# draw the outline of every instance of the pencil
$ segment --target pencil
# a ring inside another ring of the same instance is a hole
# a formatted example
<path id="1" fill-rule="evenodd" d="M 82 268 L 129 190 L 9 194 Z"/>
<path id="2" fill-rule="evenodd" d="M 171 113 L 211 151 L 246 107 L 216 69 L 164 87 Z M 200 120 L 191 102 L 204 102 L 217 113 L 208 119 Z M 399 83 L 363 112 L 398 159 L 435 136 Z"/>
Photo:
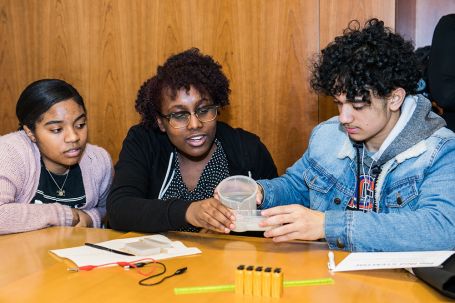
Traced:
<path id="1" fill-rule="evenodd" d="M 89 243 L 85 243 L 85 245 L 93 248 L 110 252 L 123 255 L 130 256 L 136 256 L 132 254 L 126 252 L 120 251 L 106 247 L 95 244 Z"/>

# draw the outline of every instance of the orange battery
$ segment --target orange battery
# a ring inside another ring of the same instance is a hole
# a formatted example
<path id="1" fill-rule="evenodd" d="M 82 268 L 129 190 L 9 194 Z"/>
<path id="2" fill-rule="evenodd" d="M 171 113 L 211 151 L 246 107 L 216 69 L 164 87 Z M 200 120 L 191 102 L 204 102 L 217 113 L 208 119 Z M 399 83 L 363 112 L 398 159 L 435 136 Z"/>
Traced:
<path id="1" fill-rule="evenodd" d="M 272 268 L 270 267 L 266 267 L 262 273 L 262 296 L 265 297 L 270 297 L 271 295 L 271 276 Z"/>
<path id="2" fill-rule="evenodd" d="M 254 267 L 252 266 L 248 266 L 244 272 L 244 295 L 250 295 L 250 297 L 253 293 L 253 271 Z"/>
<path id="3" fill-rule="evenodd" d="M 261 288 L 262 284 L 262 266 L 257 266 L 253 274 L 253 295 L 256 296 L 261 296 L 262 290 Z"/>
<path id="4" fill-rule="evenodd" d="M 272 275 L 272 283 L 271 294 L 273 298 L 279 298 L 282 296 L 283 292 L 283 274 L 280 268 L 275 268 Z"/>
<path id="5" fill-rule="evenodd" d="M 244 293 L 244 272 L 245 266 L 243 265 L 239 265 L 236 270 L 235 273 L 235 293 L 238 294 L 243 295 Z"/>

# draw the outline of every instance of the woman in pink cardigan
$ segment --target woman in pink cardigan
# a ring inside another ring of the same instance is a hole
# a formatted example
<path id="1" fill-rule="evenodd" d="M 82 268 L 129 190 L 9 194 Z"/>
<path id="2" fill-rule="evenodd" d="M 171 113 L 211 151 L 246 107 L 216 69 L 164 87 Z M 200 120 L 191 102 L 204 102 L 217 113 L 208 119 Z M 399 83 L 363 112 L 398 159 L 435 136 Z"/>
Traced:
<path id="1" fill-rule="evenodd" d="M 31 83 L 22 93 L 17 103 L 16 114 L 20 124 L 20 130 L 0 137 L 0 234 L 4 234 L 28 231 L 53 226 L 100 227 L 105 214 L 105 201 L 113 175 L 112 162 L 108 153 L 102 148 L 87 143 L 87 119 L 85 106 L 82 97 L 71 85 L 61 80 L 45 79 Z"/>

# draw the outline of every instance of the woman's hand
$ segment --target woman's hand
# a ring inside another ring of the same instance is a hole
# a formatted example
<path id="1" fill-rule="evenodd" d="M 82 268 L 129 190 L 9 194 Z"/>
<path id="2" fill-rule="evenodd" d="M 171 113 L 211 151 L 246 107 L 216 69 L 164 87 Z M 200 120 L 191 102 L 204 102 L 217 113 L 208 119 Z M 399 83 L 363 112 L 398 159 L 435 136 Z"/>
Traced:
<path id="1" fill-rule="evenodd" d="M 225 206 L 220 203 L 217 199 L 213 198 L 202 200 L 191 203 L 187 210 L 186 214 L 186 218 L 187 222 L 194 226 L 203 228 L 223 233 L 228 233 L 235 228 L 233 221 L 235 220 L 233 213 Z"/>
<path id="2" fill-rule="evenodd" d="M 75 211 L 76 212 L 79 219 L 79 220 L 74 227 L 93 227 L 93 222 L 89 215 L 85 212 L 79 209 L 73 208 L 73 215 Z"/>
<path id="3" fill-rule="evenodd" d="M 261 212 L 262 216 L 269 217 L 259 224 L 263 227 L 276 226 L 265 232 L 263 236 L 272 238 L 276 242 L 282 242 L 296 239 L 305 240 L 317 240 L 325 237 L 324 226 L 325 215 L 323 212 L 315 211 L 300 205 L 294 204 L 293 205 L 279 206 L 264 210 Z"/>

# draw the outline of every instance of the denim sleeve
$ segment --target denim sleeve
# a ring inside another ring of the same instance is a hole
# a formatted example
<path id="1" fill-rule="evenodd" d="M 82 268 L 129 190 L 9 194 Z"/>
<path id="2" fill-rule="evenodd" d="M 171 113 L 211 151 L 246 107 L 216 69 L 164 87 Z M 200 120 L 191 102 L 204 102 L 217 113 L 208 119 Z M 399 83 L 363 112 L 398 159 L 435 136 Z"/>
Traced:
<path id="1" fill-rule="evenodd" d="M 263 187 L 264 193 L 263 201 L 259 208 L 264 209 L 282 205 L 299 204 L 309 207 L 308 188 L 303 178 L 303 174 L 308 166 L 307 153 L 305 153 L 299 160 L 286 170 L 286 173 L 280 177 L 269 180 L 259 180 L 258 183 Z"/>
<path id="2" fill-rule="evenodd" d="M 400 212 L 388 213 L 377 213 L 371 212 L 367 213 L 346 211 L 340 212 L 328 210 L 325 214 L 325 233 L 330 248 L 342 248 L 353 251 L 411 251 L 434 250 L 453 250 L 455 246 L 455 165 L 455 140 L 452 139 L 441 143 L 436 149 L 429 165 L 424 172 L 421 183 L 418 189 L 419 194 L 415 209 Z"/>

